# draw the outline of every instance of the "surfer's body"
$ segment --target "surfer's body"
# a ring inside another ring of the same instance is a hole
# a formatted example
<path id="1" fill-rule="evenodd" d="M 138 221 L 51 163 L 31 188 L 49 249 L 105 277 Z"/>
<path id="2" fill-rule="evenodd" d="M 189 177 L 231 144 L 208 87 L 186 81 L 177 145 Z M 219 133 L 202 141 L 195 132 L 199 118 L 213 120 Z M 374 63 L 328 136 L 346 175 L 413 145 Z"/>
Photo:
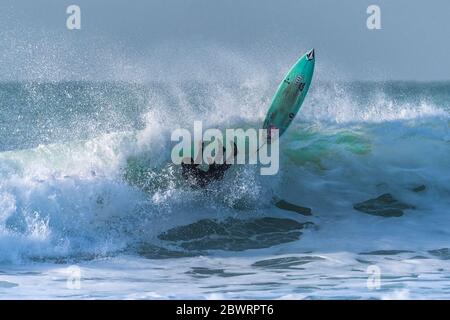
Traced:
<path id="1" fill-rule="evenodd" d="M 196 164 L 192 158 L 185 158 L 182 163 L 182 175 L 185 180 L 193 187 L 197 187 L 204 188 L 210 183 L 214 181 L 219 181 L 223 179 L 226 171 L 231 167 L 232 160 L 237 154 L 237 148 L 234 144 L 234 151 L 232 156 L 223 163 L 217 163 L 210 159 L 209 167 L 207 171 L 201 169 L 198 164 Z M 225 148 L 223 148 L 223 155 L 227 154 Z"/>
<path id="2" fill-rule="evenodd" d="M 213 181 L 218 181 L 223 179 L 226 171 L 230 168 L 231 164 L 218 164 L 214 163 L 210 165 L 206 172 L 198 167 L 200 166 L 194 163 L 192 157 L 190 163 L 182 163 L 182 175 L 185 180 L 193 187 L 197 187 L 204 188 Z"/>

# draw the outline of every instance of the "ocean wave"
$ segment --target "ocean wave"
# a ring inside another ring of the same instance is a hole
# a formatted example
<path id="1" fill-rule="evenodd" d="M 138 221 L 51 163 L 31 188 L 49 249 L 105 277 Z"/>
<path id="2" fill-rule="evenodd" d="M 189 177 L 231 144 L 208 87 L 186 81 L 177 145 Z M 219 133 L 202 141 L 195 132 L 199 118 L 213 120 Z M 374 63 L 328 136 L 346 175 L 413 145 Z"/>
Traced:
<path id="1" fill-rule="evenodd" d="M 206 127 L 258 127 L 270 102 L 270 85 L 244 81 L 241 85 L 197 84 L 155 84 L 147 86 L 121 85 L 119 103 L 106 94 L 117 89 L 117 84 L 96 86 L 90 84 L 33 86 L 34 94 L 41 97 L 30 100 L 41 105 L 33 109 L 38 119 L 48 118 L 54 129 L 47 135 L 33 117 L 22 118 L 21 128 L 32 138 L 31 147 L 23 148 L 26 144 L 14 130 L 3 130 L 0 137 L 9 147 L 0 154 L 0 261 L 19 261 L 23 259 L 86 259 L 124 252 L 138 253 L 142 245 L 170 249 L 175 244 L 166 242 L 159 236 L 165 231 L 200 221 L 214 221 L 215 228 L 221 228 L 221 221 L 234 221 L 238 219 L 257 219 L 267 216 L 277 217 L 286 214 L 274 205 L 274 199 L 281 198 L 312 209 L 314 223 L 320 231 L 309 230 L 300 242 L 307 248 L 323 250 L 329 247 L 331 238 L 336 251 L 343 248 L 372 249 L 376 237 L 383 237 L 385 246 L 403 247 L 426 246 L 448 239 L 448 184 L 449 120 L 448 107 L 442 97 L 450 93 L 428 94 L 434 87 L 420 90 L 414 85 L 386 90 L 382 88 L 368 90 L 363 84 L 341 85 L 319 84 L 312 90 L 297 118 L 282 139 L 280 173 L 274 177 L 262 177 L 255 166 L 239 166 L 229 171 L 224 181 L 211 185 L 207 192 L 191 189 L 183 183 L 179 170 L 170 160 L 170 131 L 180 127 L 191 128 L 194 120 L 202 120 Z M 410 206 L 397 223 L 381 223 L 381 229 L 370 228 L 371 215 L 355 211 L 354 205 L 387 193 Z M 58 105 L 78 94 L 84 97 L 83 104 L 76 109 L 44 108 L 56 99 Z M 205 239 L 199 248 L 191 240 L 188 250 L 197 251 L 203 248 L 221 248 Z M 407 231 L 417 235 L 414 244 L 399 236 Z M 102 110 L 106 115 L 96 116 L 98 100 L 108 108 Z M 356 234 L 337 239 L 332 234 L 353 232 L 359 230 Z M 410 191 L 421 184 L 427 187 L 421 194 Z M 266 231 L 271 242 L 278 243 L 272 230 Z M 232 243 L 241 236 L 226 235 L 227 243 Z M 2 115 L 9 118 L 14 115 L 12 107 Z M 9 88 L 9 99 L 20 91 Z M 92 116 L 100 122 L 93 129 Z M 115 110 L 111 119 L 107 115 L 109 110 Z M 65 93 L 54 98 L 60 89 Z M 116 122 L 121 117 L 127 120 Z"/>

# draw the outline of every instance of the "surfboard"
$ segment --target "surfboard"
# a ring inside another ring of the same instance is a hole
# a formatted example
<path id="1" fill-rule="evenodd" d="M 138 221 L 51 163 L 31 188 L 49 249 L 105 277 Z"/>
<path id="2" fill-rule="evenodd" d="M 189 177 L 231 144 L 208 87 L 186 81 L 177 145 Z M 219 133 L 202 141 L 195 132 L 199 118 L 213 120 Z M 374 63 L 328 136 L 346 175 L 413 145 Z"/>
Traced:
<path id="1" fill-rule="evenodd" d="M 306 96 L 313 76 L 315 63 L 315 54 L 314 49 L 311 49 L 301 57 L 298 60 L 291 68 L 282 81 L 273 97 L 271 104 L 264 121 L 263 128 L 267 130 L 267 141 L 269 144 L 272 138 L 271 130 L 275 129 L 279 129 L 279 138 L 285 132 L 298 112 Z"/>
<path id="2" fill-rule="evenodd" d="M 263 124 L 263 129 L 268 129 L 266 138 L 263 143 L 259 145 L 257 149 L 252 151 L 246 150 L 245 155 L 252 154 L 258 151 L 262 146 L 271 141 L 271 129 L 279 129 L 279 138 L 285 132 L 298 112 L 307 94 L 313 76 L 315 61 L 315 51 L 312 49 L 306 53 L 293 65 L 280 84 L 272 99 L 272 102 Z M 182 151 L 181 157 L 191 157 L 195 158 L 194 151 L 194 143 L 185 155 Z M 221 143 L 225 146 L 229 146 L 224 136 Z"/>

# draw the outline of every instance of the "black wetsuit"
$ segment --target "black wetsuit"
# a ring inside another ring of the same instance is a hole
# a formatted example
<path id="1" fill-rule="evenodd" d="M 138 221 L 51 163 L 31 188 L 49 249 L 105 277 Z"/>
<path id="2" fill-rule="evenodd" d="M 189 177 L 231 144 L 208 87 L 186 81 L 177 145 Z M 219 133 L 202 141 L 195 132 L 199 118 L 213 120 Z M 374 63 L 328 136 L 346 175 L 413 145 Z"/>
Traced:
<path id="1" fill-rule="evenodd" d="M 182 175 L 185 180 L 193 187 L 205 187 L 207 183 L 206 174 L 207 173 L 200 169 L 197 165 L 193 164 L 182 164 Z"/>
<path id="2" fill-rule="evenodd" d="M 193 163 L 192 157 L 190 160 L 190 164 L 182 164 L 182 176 L 190 183 L 191 187 L 198 187 L 205 188 L 210 182 L 215 181 L 222 180 L 226 171 L 231 167 L 231 164 L 224 163 L 222 164 L 218 164 L 214 163 L 210 165 L 207 171 L 204 171 L 199 168 L 198 169 L 198 165 Z M 234 156 L 238 155 L 237 154 L 237 148 L 234 144 Z M 226 148 L 223 149 L 223 154 L 226 154 Z"/>
<path id="3" fill-rule="evenodd" d="M 223 179 L 225 172 L 225 171 L 229 169 L 231 165 L 229 164 L 218 164 L 214 163 L 209 166 L 209 170 L 207 172 L 208 177 L 212 180 L 219 180 Z"/>
<path id="4" fill-rule="evenodd" d="M 228 170 L 231 165 L 229 164 L 214 164 L 216 163 L 210 165 L 208 171 L 204 171 L 200 169 L 197 165 L 193 164 L 182 164 L 182 175 L 189 183 L 192 187 L 196 187 L 205 188 L 210 182 L 215 181 L 222 180 L 224 176 L 226 170 Z"/>

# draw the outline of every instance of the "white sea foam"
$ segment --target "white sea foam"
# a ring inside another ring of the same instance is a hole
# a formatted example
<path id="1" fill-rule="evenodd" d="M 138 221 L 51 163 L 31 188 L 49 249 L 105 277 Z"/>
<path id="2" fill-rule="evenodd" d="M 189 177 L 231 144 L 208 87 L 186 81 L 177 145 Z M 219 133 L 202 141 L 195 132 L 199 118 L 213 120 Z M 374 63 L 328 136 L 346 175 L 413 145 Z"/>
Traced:
<path id="1" fill-rule="evenodd" d="M 212 186 L 210 193 L 185 188 L 177 170 L 170 162 L 170 131 L 176 128 L 192 125 L 194 120 L 201 120 L 213 127 L 258 126 L 262 121 L 275 85 L 263 79 L 247 78 L 233 85 L 213 83 L 198 87 L 172 83 L 161 88 L 149 87 L 148 105 L 139 115 L 142 125 L 133 131 L 129 127 L 115 132 L 102 132 L 86 139 L 66 139 L 22 150 L 0 152 L 0 260 L 9 272 L 0 280 L 20 286 L 11 296 L 43 295 L 32 288 L 38 281 L 54 288 L 45 297 L 65 296 L 74 293 L 54 284 L 54 280 L 63 278 L 64 270 L 51 264 L 54 260 L 80 264 L 85 277 L 101 280 L 84 282 L 76 297 L 163 298 L 320 298 L 326 297 L 367 298 L 392 298 L 445 297 L 443 289 L 448 285 L 447 260 L 429 253 L 447 247 L 450 239 L 449 226 L 449 118 L 447 106 L 423 97 L 399 101 L 388 94 L 369 95 L 368 102 L 345 86 L 317 84 L 312 90 L 298 116 L 282 140 L 280 174 L 275 177 L 260 177 L 255 167 L 241 167 L 229 171 L 224 181 Z M 314 222 L 315 226 L 303 231 L 299 240 L 263 249 L 239 252 L 201 251 L 205 257 L 171 259 L 163 261 L 148 260 L 137 257 L 136 247 L 142 243 L 174 249 L 156 237 L 163 231 L 203 219 L 252 218 L 266 216 Z M 356 211 L 352 205 L 378 196 L 388 192 L 397 199 L 415 207 L 397 218 L 383 218 Z M 279 273 L 253 266 L 257 260 L 314 255 L 322 259 Z M 273 196 L 313 209 L 313 217 L 301 217 L 273 206 Z M 382 271 L 381 292 L 366 289 L 366 263 L 375 263 Z M 205 266 L 211 269 L 244 274 L 235 276 L 236 282 L 230 284 L 227 277 L 217 275 L 205 276 L 192 286 L 192 271 Z M 388 255 L 359 255 L 374 250 L 405 250 L 410 252 Z M 77 130 L 93 128 L 88 116 L 77 124 Z M 20 277 L 23 268 L 37 272 L 34 277 Z M 421 288 L 421 279 L 436 281 L 429 289 Z M 402 281 L 402 287 L 397 287 L 390 275 Z M 423 192 L 410 191 L 420 185 L 426 186 Z M 109 280 L 120 278 L 118 287 L 111 285 Z M 45 262 L 31 267 L 29 260 Z M 101 293 L 96 288 L 98 282 L 104 286 Z M 130 283 L 139 283 L 138 289 Z M 139 281 L 129 282 L 130 277 Z"/>

